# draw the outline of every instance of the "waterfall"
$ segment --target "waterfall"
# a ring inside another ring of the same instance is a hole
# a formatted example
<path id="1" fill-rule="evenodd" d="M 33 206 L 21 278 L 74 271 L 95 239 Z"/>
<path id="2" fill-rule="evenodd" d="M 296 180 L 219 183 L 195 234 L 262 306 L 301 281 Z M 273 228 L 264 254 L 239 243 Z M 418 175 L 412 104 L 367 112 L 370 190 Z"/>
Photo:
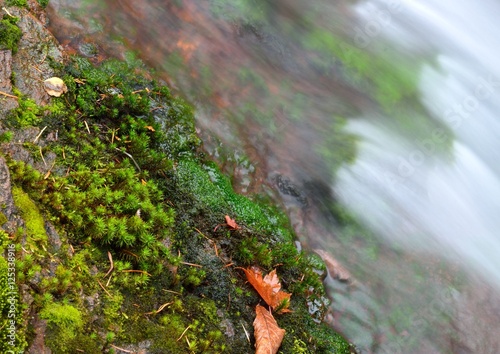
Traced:
<path id="1" fill-rule="evenodd" d="M 498 161 L 500 146 L 500 68 L 497 63 L 498 48 L 500 48 L 500 29 L 494 16 L 500 9 L 500 3 L 486 0 L 480 4 L 463 1 L 454 2 L 426 0 L 393 2 L 392 6 L 398 10 L 378 26 L 371 25 L 372 32 L 391 41 L 401 51 L 427 50 L 431 47 L 436 53 L 435 63 L 424 65 L 419 72 L 419 97 L 431 117 L 449 129 L 434 128 L 425 137 L 405 137 L 373 117 L 373 112 L 366 112 L 348 125 L 348 129 L 362 138 L 356 163 L 341 170 L 335 187 L 343 203 L 371 228 L 386 244 L 416 256 L 424 267 L 437 259 L 459 265 L 464 272 L 465 282 L 459 285 L 444 281 L 440 286 L 451 290 L 448 300 L 439 310 L 443 315 L 453 317 L 448 325 L 438 324 L 432 316 L 408 314 L 406 318 L 421 319 L 422 323 L 409 325 L 404 335 L 396 336 L 403 344 L 398 347 L 394 342 L 387 342 L 374 351 L 389 352 L 404 352 L 412 336 L 418 340 L 433 337 L 429 334 L 415 335 L 424 324 L 440 333 L 441 339 L 432 340 L 435 345 L 407 348 L 407 352 L 451 351 L 456 352 L 493 353 L 498 352 L 499 342 L 490 331 L 491 325 L 498 329 L 498 302 L 489 297 L 497 297 L 500 286 L 500 165 Z M 356 7 L 362 23 L 377 21 L 377 14 L 388 9 L 388 2 L 370 1 Z M 482 312 L 472 313 L 484 299 L 483 291 L 489 294 L 484 306 L 496 319 L 484 320 Z M 439 343 L 447 331 L 457 342 L 452 345 Z M 466 330 L 455 322 L 468 317 L 467 324 L 478 330 Z M 439 295 L 430 283 L 429 288 L 423 287 L 422 292 L 427 292 L 432 299 Z M 439 154 L 448 137 L 452 142 L 446 154 Z M 393 288 L 404 286 L 394 279 Z M 426 295 L 420 293 L 411 295 L 415 298 Z M 408 300 L 406 305 L 414 306 L 415 302 Z M 478 335 L 482 340 L 470 338 Z"/>

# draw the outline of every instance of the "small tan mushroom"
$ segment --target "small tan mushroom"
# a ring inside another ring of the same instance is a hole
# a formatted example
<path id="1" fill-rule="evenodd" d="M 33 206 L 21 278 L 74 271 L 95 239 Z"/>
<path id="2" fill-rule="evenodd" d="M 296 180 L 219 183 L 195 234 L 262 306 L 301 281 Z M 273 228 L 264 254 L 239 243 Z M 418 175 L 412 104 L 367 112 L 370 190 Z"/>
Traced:
<path id="1" fill-rule="evenodd" d="M 63 80 L 57 77 L 52 77 L 50 78 L 45 80 L 44 83 L 44 87 L 47 93 L 52 96 L 58 97 L 67 92 L 67 87 Z"/>

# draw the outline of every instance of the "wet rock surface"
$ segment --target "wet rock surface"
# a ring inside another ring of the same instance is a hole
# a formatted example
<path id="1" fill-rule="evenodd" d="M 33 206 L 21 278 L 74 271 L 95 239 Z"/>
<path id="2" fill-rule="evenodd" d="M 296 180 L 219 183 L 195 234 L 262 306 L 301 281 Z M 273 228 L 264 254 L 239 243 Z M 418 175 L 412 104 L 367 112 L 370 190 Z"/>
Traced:
<path id="1" fill-rule="evenodd" d="M 11 192 L 10 175 L 6 164 L 4 159 L 0 156 L 0 205 L 2 205 L 2 210 L 7 217 L 11 214 L 13 206 L 13 201 Z"/>
<path id="2" fill-rule="evenodd" d="M 0 50 L 0 91 L 1 91 L 7 94 L 12 94 L 12 86 L 11 82 L 12 68 L 12 52 L 9 50 Z M 8 111 L 17 107 L 18 105 L 17 100 L 11 97 L 1 95 L 0 98 L 0 117 L 4 116 Z"/>
<path id="3" fill-rule="evenodd" d="M 35 100 L 36 104 L 45 104 L 49 102 L 49 97 L 43 89 L 43 80 L 53 76 L 54 72 L 50 65 L 50 61 L 62 62 L 63 55 L 61 49 L 56 40 L 40 20 L 46 22 L 46 17 L 40 7 L 35 1 L 30 1 L 31 7 L 35 10 L 34 14 L 25 9 L 14 7 L 6 7 L 6 11 L 13 16 L 20 18 L 17 24 L 23 33 L 19 42 L 18 51 L 15 56 L 11 55 L 10 51 L 0 51 L 0 89 L 10 94 L 12 85 L 11 78 L 13 72 L 15 79 L 15 85 L 22 93 Z M 8 109 L 4 107 L 0 110 L 0 114 L 4 114 Z M 16 107 L 13 103 L 9 101 L 8 105 Z M 4 6 L 5 2 L 1 1 L 0 6 Z"/>
<path id="4" fill-rule="evenodd" d="M 38 316 L 34 316 L 32 323 L 33 329 L 35 336 L 32 343 L 27 352 L 29 354 L 52 354 L 52 351 L 46 346 L 45 341 L 45 334 L 47 327 L 47 321 L 38 318 Z"/>
<path id="5" fill-rule="evenodd" d="M 20 17 L 19 26 L 23 33 L 22 37 L 19 44 L 19 51 L 13 60 L 13 70 L 16 74 L 16 87 L 23 93 L 34 99 L 37 104 L 47 104 L 49 100 L 48 95 L 43 88 L 43 80 L 53 76 L 54 72 L 50 65 L 50 60 L 54 60 L 57 62 L 62 62 L 62 52 L 53 36 L 46 30 L 41 22 L 25 10 L 15 9 L 12 14 Z M 41 58 L 37 60 L 33 60 L 33 58 Z"/>

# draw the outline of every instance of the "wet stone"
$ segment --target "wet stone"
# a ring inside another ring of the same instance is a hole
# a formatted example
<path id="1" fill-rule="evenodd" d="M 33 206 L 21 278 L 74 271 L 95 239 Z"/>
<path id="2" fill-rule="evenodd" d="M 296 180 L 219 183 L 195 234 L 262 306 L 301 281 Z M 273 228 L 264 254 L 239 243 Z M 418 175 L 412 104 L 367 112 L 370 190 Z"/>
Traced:
<path id="1" fill-rule="evenodd" d="M 8 168 L 4 159 L 0 156 L 0 210 L 5 216 L 8 220 L 14 211 L 14 205 L 11 191 L 11 187 L 10 176 Z"/>
<path id="2" fill-rule="evenodd" d="M 303 206 L 308 206 L 308 200 L 303 194 L 299 187 L 291 182 L 288 178 L 281 175 L 277 175 L 275 179 L 277 188 L 282 194 L 291 196 L 296 199 L 298 203 L 299 203 Z"/>
<path id="3" fill-rule="evenodd" d="M 0 50 L 0 91 L 8 94 L 12 94 L 12 85 L 11 81 L 12 67 L 12 54 L 10 50 Z M 0 121 L 5 117 L 6 113 L 12 109 L 16 108 L 18 104 L 16 99 L 0 95 Z"/>
<path id="4" fill-rule="evenodd" d="M 53 252 L 57 252 L 61 249 L 62 242 L 54 226 L 49 222 L 45 222 L 45 230 L 47 234 L 48 238 L 48 242 L 51 248 L 50 251 Z"/>
<path id="5" fill-rule="evenodd" d="M 54 38 L 44 27 L 42 23 L 25 9 L 12 8 L 12 14 L 20 18 L 18 25 L 22 31 L 23 35 L 19 43 L 19 49 L 12 61 L 12 70 L 16 76 L 16 87 L 24 94 L 31 98 L 39 105 L 44 105 L 48 103 L 50 99 L 49 95 L 45 91 L 43 85 L 43 81 L 48 78 L 54 76 L 54 71 L 50 65 L 50 61 L 62 62 L 63 57 L 62 50 Z M 35 61 L 33 58 L 42 58 Z"/>
<path id="6" fill-rule="evenodd" d="M 220 322 L 220 327 L 224 332 L 225 336 L 229 338 L 233 338 L 235 334 L 235 331 L 233 323 L 228 319 L 225 319 Z"/>
<path id="7" fill-rule="evenodd" d="M 52 352 L 45 344 L 45 335 L 47 327 L 47 322 L 35 316 L 30 323 L 35 334 L 35 338 L 34 338 L 32 343 L 27 352 L 29 354 L 52 354 Z"/>

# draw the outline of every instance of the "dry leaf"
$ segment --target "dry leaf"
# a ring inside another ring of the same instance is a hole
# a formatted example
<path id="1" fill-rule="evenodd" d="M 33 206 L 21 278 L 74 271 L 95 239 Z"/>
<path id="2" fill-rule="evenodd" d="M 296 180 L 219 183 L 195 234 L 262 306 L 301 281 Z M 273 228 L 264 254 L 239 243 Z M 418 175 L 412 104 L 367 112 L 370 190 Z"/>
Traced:
<path id="1" fill-rule="evenodd" d="M 52 96 L 58 97 L 67 92 L 67 87 L 63 80 L 57 77 L 51 77 L 53 78 L 46 79 L 44 82 L 44 87 L 47 93 Z"/>
<path id="2" fill-rule="evenodd" d="M 151 126 L 145 126 L 145 128 L 153 132 L 155 132 L 155 129 Z"/>
<path id="3" fill-rule="evenodd" d="M 238 224 L 236 223 L 234 219 L 227 215 L 225 215 L 226 224 L 219 224 L 214 228 L 214 232 L 221 226 L 226 225 L 232 230 L 236 230 L 240 228 Z"/>
<path id="4" fill-rule="evenodd" d="M 288 308 L 290 301 L 291 294 L 281 291 L 281 285 L 275 269 L 263 278 L 261 270 L 257 267 L 251 267 L 243 270 L 246 275 L 248 280 L 267 304 L 279 313 L 291 312 Z"/>
<path id="5" fill-rule="evenodd" d="M 239 227 L 239 225 L 235 222 L 236 221 L 227 215 L 225 215 L 226 224 L 231 228 L 234 229 L 238 229 Z"/>
<path id="6" fill-rule="evenodd" d="M 256 305 L 256 317 L 253 323 L 254 329 L 254 334 L 256 341 L 256 354 L 276 354 L 278 351 L 285 334 L 285 330 L 280 328 L 272 315 L 270 311 L 259 305 Z"/>

